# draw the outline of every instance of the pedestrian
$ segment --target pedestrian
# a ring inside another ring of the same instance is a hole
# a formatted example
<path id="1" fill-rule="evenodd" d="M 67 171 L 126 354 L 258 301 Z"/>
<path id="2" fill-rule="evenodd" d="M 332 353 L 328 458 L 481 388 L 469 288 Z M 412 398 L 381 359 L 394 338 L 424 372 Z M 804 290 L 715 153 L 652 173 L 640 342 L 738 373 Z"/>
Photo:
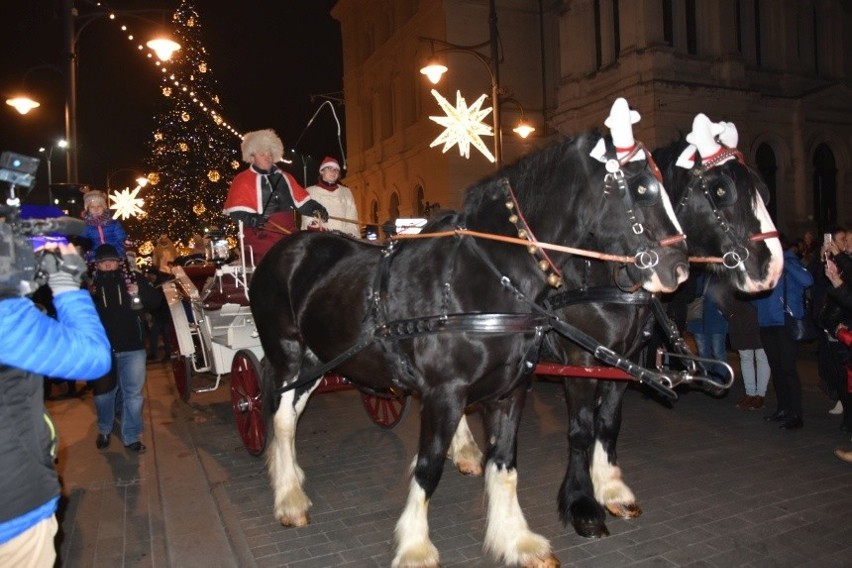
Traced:
<path id="1" fill-rule="evenodd" d="M 88 293 L 79 287 L 87 264 L 71 245 L 61 244 L 57 249 L 62 257 L 45 256 L 41 266 L 47 271 L 56 311 L 55 319 L 40 311 L 30 299 L 21 296 L 19 282 L 31 277 L 12 260 L 0 275 L 0 566 L 27 566 L 37 568 L 52 568 L 56 562 L 55 537 L 58 527 L 55 514 L 60 496 L 60 485 L 55 468 L 57 435 L 43 402 L 44 376 L 73 380 L 89 380 L 98 378 L 110 368 L 109 343 Z M 0 251 L 6 251 L 13 238 L 7 224 L 0 224 Z M 31 247 L 28 252 L 19 250 L 32 257 Z"/>
<path id="2" fill-rule="evenodd" d="M 338 161 L 332 157 L 325 157 L 321 163 L 319 169 L 319 178 L 316 184 L 308 187 L 307 191 L 312 198 L 325 207 L 329 216 L 329 220 L 322 224 L 322 228 L 329 230 L 336 230 L 357 238 L 361 237 L 360 233 L 357 207 L 351 189 L 339 183 L 341 171 Z M 316 218 L 303 217 L 302 222 L 302 229 L 319 227 L 320 223 Z"/>
<path id="3" fill-rule="evenodd" d="M 130 289 L 135 283 L 135 266 L 129 264 L 125 247 L 126 233 L 121 223 L 112 217 L 107 205 L 107 197 L 103 192 L 96 190 L 90 190 L 84 196 L 84 220 L 87 225 L 82 237 L 88 241 L 89 248 L 87 259 L 91 265 L 94 261 L 94 250 L 104 244 L 109 244 L 114 247 L 119 257 L 126 287 Z M 131 294 L 132 305 L 133 309 L 143 309 L 138 298 Z"/>
<path id="4" fill-rule="evenodd" d="M 97 414 L 98 430 L 96 445 L 100 450 L 108 447 L 113 429 L 116 411 L 116 400 L 119 389 L 121 398 L 121 439 L 126 448 L 137 453 L 144 452 L 146 448 L 140 439 L 142 428 L 143 387 L 145 382 L 146 348 L 140 312 L 130 307 L 130 295 L 124 284 L 118 253 L 111 244 L 100 245 L 95 252 L 94 299 L 98 314 L 109 339 L 113 355 L 113 364 L 111 372 L 96 383 L 94 400 Z M 145 278 L 138 278 L 130 293 L 136 293 L 144 308 L 151 310 L 159 306 L 161 298 Z"/>
<path id="5" fill-rule="evenodd" d="M 777 405 L 776 412 L 763 418 L 768 422 L 781 422 L 780 427 L 789 430 L 803 428 L 802 393 L 796 362 L 799 346 L 789 335 L 785 327 L 785 306 L 798 318 L 804 317 L 804 291 L 813 285 L 813 277 L 782 237 L 782 244 L 785 248 L 783 273 L 780 281 L 771 292 L 753 301 L 758 313 L 758 323 L 760 330 L 760 338 L 769 362 Z"/>
<path id="6" fill-rule="evenodd" d="M 279 169 L 275 163 L 283 159 L 283 143 L 273 130 L 267 129 L 245 133 L 241 144 L 242 158 L 250 166 L 236 175 L 231 183 L 224 205 L 223 212 L 234 220 L 244 222 L 244 242 L 251 247 L 255 261 L 259 260 L 280 238 L 297 230 L 295 212 L 310 217 L 318 214 L 325 222 L 329 218 L 325 208 L 311 197 L 292 175 Z"/>
<path id="7" fill-rule="evenodd" d="M 740 360 L 740 368 L 745 391 L 745 397 L 735 404 L 737 408 L 748 410 L 758 410 L 763 408 L 765 403 L 765 397 L 770 378 L 771 372 L 768 360 L 760 339 L 760 331 L 757 318 L 757 311 L 751 303 L 738 297 L 734 294 L 727 294 L 723 301 L 724 310 L 728 321 L 728 335 L 731 347 L 738 352 Z"/>
<path id="8" fill-rule="evenodd" d="M 716 282 L 716 276 L 706 272 L 699 272 L 696 277 L 695 288 L 699 294 L 692 302 L 702 302 L 700 313 L 693 312 L 693 316 L 687 320 L 687 330 L 692 334 L 695 341 L 699 357 L 727 363 L 727 350 L 726 345 L 728 329 L 728 323 L 720 310 L 719 305 L 714 296 L 713 287 Z M 709 378 L 720 384 L 728 383 L 728 369 L 722 365 L 717 363 L 705 363 Z"/>
<path id="9" fill-rule="evenodd" d="M 157 241 L 157 244 L 154 248 L 152 254 L 152 263 L 154 268 L 163 273 L 171 273 L 172 266 L 179 255 L 176 247 L 172 240 L 165 234 L 161 234 Z"/>
<path id="10" fill-rule="evenodd" d="M 148 361 L 155 361 L 159 360 L 159 343 L 161 339 L 164 351 L 161 361 L 166 363 L 170 358 L 172 349 L 171 344 L 171 332 L 172 326 L 171 313 L 162 288 L 163 283 L 169 280 L 170 274 L 159 271 L 152 266 L 147 272 L 146 276 L 160 298 L 159 304 L 156 308 L 149 310 L 150 324 L 148 332 L 149 346 Z"/>

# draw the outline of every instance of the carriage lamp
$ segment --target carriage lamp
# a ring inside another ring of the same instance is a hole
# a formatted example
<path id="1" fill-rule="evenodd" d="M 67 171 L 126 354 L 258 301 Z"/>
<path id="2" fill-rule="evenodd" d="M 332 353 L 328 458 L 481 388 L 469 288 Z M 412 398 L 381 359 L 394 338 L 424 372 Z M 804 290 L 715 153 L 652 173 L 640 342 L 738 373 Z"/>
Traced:
<path id="1" fill-rule="evenodd" d="M 208 234 L 208 242 L 205 254 L 206 259 L 214 264 L 215 266 L 220 267 L 226 263 L 230 256 L 229 244 L 225 234 L 223 232 L 215 231 Z"/>

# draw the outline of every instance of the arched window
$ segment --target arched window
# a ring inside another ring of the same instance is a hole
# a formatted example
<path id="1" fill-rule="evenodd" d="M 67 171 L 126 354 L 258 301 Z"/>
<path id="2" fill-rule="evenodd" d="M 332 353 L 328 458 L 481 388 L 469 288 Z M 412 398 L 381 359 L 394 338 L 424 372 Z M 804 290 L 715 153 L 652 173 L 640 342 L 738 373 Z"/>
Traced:
<path id="1" fill-rule="evenodd" d="M 416 212 L 417 217 L 421 218 L 426 216 L 426 205 L 424 200 L 425 198 L 425 193 L 422 185 L 418 185 L 415 190 Z"/>
<path id="2" fill-rule="evenodd" d="M 813 158 L 813 196 L 814 216 L 819 233 L 823 233 L 827 227 L 835 225 L 837 221 L 837 181 L 836 176 L 837 172 L 834 154 L 826 144 L 820 144 L 815 150 Z"/>
<path id="3" fill-rule="evenodd" d="M 773 220 L 777 220 L 777 162 L 775 154 L 770 145 L 766 143 L 762 143 L 757 149 L 756 156 L 757 168 L 767 187 L 769 192 L 769 203 L 767 208 Z"/>
<path id="4" fill-rule="evenodd" d="M 390 219 L 393 220 L 397 219 L 400 215 L 399 214 L 399 207 L 400 203 L 398 194 L 395 192 L 391 194 L 388 211 Z"/>

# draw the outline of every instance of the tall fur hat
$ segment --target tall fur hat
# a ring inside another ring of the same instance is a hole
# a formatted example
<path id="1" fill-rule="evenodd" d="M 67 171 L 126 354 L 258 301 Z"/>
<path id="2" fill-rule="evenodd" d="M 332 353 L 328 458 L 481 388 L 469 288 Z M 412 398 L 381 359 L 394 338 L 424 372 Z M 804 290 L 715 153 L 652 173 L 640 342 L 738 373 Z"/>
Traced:
<path id="1" fill-rule="evenodd" d="M 250 163 L 252 155 L 261 152 L 271 152 L 275 162 L 282 161 L 284 150 L 282 141 L 273 129 L 265 129 L 246 133 L 241 144 L 242 157 L 243 161 Z"/>

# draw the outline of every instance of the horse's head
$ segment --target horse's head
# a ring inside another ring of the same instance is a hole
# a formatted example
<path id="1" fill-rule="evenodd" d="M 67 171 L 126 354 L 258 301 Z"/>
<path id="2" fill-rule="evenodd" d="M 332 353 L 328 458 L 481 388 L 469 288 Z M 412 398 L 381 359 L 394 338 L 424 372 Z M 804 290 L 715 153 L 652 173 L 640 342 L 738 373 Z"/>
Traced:
<path id="1" fill-rule="evenodd" d="M 585 250 L 593 254 L 626 257 L 619 279 L 624 286 L 641 286 L 653 292 L 674 290 L 688 275 L 688 257 L 683 235 L 666 192 L 641 144 L 633 143 L 631 124 L 638 115 L 621 99 L 607 123 L 614 135 L 605 138 L 596 133 L 588 133 L 537 151 L 502 169 L 468 190 L 465 209 L 465 222 L 472 229 L 528 239 L 527 250 L 538 264 L 547 282 L 552 285 L 560 283 L 561 267 L 572 255 L 541 248 L 537 243 L 546 243 Z"/>
<path id="2" fill-rule="evenodd" d="M 766 208 L 769 192 L 757 172 L 747 165 L 737 148 L 738 136 L 736 128 L 732 123 L 714 123 L 702 113 L 695 117 L 692 130 L 685 138 L 654 155 L 663 168 L 665 182 L 672 192 L 676 213 L 684 228 L 692 256 L 722 258 L 722 263 L 711 264 L 711 270 L 719 273 L 743 292 L 754 293 L 774 287 L 780 277 L 783 266 L 783 253 L 776 229 Z"/>

